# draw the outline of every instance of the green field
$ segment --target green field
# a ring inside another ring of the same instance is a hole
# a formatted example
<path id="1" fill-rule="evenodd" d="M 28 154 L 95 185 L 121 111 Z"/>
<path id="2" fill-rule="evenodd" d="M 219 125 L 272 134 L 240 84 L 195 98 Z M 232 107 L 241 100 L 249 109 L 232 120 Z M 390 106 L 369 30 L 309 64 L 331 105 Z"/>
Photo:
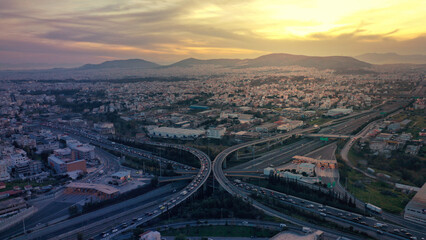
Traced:
<path id="1" fill-rule="evenodd" d="M 415 110 L 417 111 L 409 112 L 407 111 L 396 115 L 392 117 L 393 122 L 394 121 L 404 121 L 402 120 L 408 119 L 412 121 L 412 122 L 408 124 L 407 129 L 403 132 L 411 133 L 415 139 L 416 138 L 418 137 L 418 134 L 421 130 L 426 128 L 426 124 L 425 119 L 426 114 L 423 111 L 419 110 Z"/>
<path id="2" fill-rule="evenodd" d="M 188 236 L 221 237 L 252 237 L 250 236 L 270 238 L 278 233 L 278 231 L 271 230 L 254 227 L 238 226 L 198 226 L 196 227 L 190 227 L 178 229 L 171 229 L 166 231 L 162 231 L 162 236 L 175 236 L 181 234 Z"/>
<path id="3" fill-rule="evenodd" d="M 412 194 L 410 195 L 405 194 L 397 190 L 392 186 L 386 183 L 379 181 L 377 181 L 365 176 L 357 171 L 350 169 L 346 169 L 345 173 L 341 172 L 341 180 L 345 179 L 342 176 L 347 176 L 347 183 L 345 181 L 341 181 L 343 186 L 347 185 L 347 190 L 351 193 L 357 198 L 365 202 L 368 202 L 380 207 L 384 210 L 390 212 L 398 214 L 402 212 L 405 206 L 408 202 L 413 196 Z"/>
<path id="4" fill-rule="evenodd" d="M 316 125 L 314 124 L 320 125 L 330 121 L 334 119 L 330 118 L 325 118 L 319 117 L 318 119 L 314 119 L 306 123 L 309 125 Z"/>

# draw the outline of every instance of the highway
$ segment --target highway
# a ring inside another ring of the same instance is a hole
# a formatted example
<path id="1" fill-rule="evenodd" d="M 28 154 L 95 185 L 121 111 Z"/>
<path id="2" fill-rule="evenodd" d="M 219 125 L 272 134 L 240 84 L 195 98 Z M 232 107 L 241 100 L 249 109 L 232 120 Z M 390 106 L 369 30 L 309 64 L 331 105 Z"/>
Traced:
<path id="1" fill-rule="evenodd" d="M 137 211 L 132 210 L 133 214 L 126 214 L 122 216 L 119 211 L 117 217 L 111 217 L 101 221 L 101 225 L 95 223 L 87 225 L 86 214 L 79 218 L 70 219 L 71 223 L 66 221 L 42 228 L 23 236 L 16 238 L 17 239 L 48 239 L 52 237 L 63 239 L 75 239 L 78 233 L 83 232 L 88 233 L 92 236 L 97 236 L 101 233 L 100 237 L 104 236 L 109 238 L 129 229 L 133 228 L 154 218 L 171 209 L 187 199 L 199 189 L 205 182 L 208 178 L 211 172 L 211 162 L 208 156 L 204 153 L 197 149 L 176 144 L 149 142 L 144 142 L 151 145 L 178 149 L 189 152 L 195 156 L 200 160 L 200 168 L 197 175 L 193 179 L 186 187 L 177 192 L 170 194 L 163 199 L 156 201 L 157 206 L 151 206 L 147 209 L 144 208 Z M 135 156 L 160 162 L 160 164 L 170 164 L 177 169 L 193 169 L 192 167 L 153 155 L 149 152 L 110 141 L 102 136 L 82 130 L 58 125 L 54 125 L 50 123 L 43 123 L 45 127 L 57 129 L 71 133 L 80 137 L 85 138 L 91 143 L 100 147 Z M 98 226 L 107 226 L 104 224 L 113 222 L 117 224 L 117 218 L 122 222 L 129 221 L 129 224 L 112 227 L 116 231 L 105 232 Z M 59 231 L 66 232 L 59 236 L 57 235 Z M 82 226 L 77 228 L 75 224 L 82 224 Z M 133 217 L 138 221 L 132 221 Z M 73 226 L 71 231 L 70 226 Z"/>
<path id="2" fill-rule="evenodd" d="M 278 217 L 282 219 L 290 220 L 296 224 L 297 222 L 285 215 L 279 213 L 250 198 L 247 193 L 232 184 L 226 177 L 222 167 L 223 163 L 230 154 L 240 149 L 273 140 L 279 138 L 287 138 L 294 134 L 300 134 L 308 131 L 311 129 L 305 129 L 303 130 L 298 130 L 286 134 L 248 142 L 233 146 L 218 154 L 213 163 L 213 172 L 215 177 L 221 186 L 232 195 L 238 196 L 251 203 L 255 207 L 272 216 Z M 349 118 L 349 123 L 339 123 L 334 128 L 330 128 L 322 132 L 329 133 L 347 134 L 349 131 L 353 131 L 361 126 L 368 120 L 378 116 L 376 113 L 370 113 L 353 120 Z M 390 239 L 406 239 L 411 233 L 403 233 L 407 235 L 404 237 L 397 235 L 396 232 L 388 232 L 380 230 L 377 233 L 384 236 L 379 237 L 387 236 Z M 401 106 L 401 104 L 392 104 L 393 108 L 386 107 L 390 110 Z M 346 224 L 356 227 L 358 223 L 346 222 Z M 414 233 L 419 235 L 419 237 L 424 237 L 422 232 L 417 232 Z M 327 126 L 334 125 L 327 122 Z M 373 226 L 366 226 L 367 228 L 371 228 Z M 350 122 L 350 127 L 347 126 Z M 300 224 L 307 224 L 305 223 L 299 223 Z"/>

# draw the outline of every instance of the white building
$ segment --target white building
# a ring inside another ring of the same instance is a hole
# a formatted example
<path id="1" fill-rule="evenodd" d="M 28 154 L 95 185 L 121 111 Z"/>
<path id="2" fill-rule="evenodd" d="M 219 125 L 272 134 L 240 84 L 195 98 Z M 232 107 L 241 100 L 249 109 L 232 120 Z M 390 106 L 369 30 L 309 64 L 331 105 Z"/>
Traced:
<path id="1" fill-rule="evenodd" d="M 337 108 L 333 109 L 331 109 L 325 114 L 323 115 L 330 117 L 336 117 L 340 116 L 347 115 L 353 112 L 353 109 Z"/>
<path id="2" fill-rule="evenodd" d="M 404 218 L 410 220 L 417 222 L 422 222 L 426 224 L 426 182 L 422 187 L 406 206 L 404 210 Z"/>
<path id="3" fill-rule="evenodd" d="M 151 128 L 147 130 L 150 136 L 154 137 L 165 138 L 186 139 L 194 139 L 199 137 L 204 134 L 205 134 L 205 130 L 189 129 L 176 128 L 164 127 L 159 127 L 155 128 Z"/>
<path id="4" fill-rule="evenodd" d="M 208 138 L 221 139 L 224 135 L 226 131 L 226 128 L 222 127 L 223 128 L 217 127 L 215 128 L 209 128 L 207 131 L 207 136 Z"/>
<path id="5" fill-rule="evenodd" d="M 264 175 L 268 175 L 267 176 L 271 175 L 271 173 L 272 173 L 276 170 L 274 168 L 268 167 L 264 169 Z"/>
<path id="6" fill-rule="evenodd" d="M 297 165 L 296 170 L 298 173 L 302 174 L 304 171 L 307 175 L 311 176 L 315 175 L 314 174 L 315 165 L 311 163 L 301 163 Z"/>

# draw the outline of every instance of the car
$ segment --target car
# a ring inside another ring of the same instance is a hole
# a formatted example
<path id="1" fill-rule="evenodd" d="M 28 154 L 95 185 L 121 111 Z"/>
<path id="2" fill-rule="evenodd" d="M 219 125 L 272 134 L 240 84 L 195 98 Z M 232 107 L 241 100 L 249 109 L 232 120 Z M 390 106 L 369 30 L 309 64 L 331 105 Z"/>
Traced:
<path id="1" fill-rule="evenodd" d="M 119 230 L 116 228 L 112 230 L 112 233 L 115 233 Z"/>
<path id="2" fill-rule="evenodd" d="M 383 234 L 383 231 L 379 230 L 377 230 L 378 235 L 379 234 Z"/>
<path id="3" fill-rule="evenodd" d="M 136 219 L 138 220 L 136 221 L 141 221 L 142 219 L 142 217 L 140 217 Z"/>
<path id="4" fill-rule="evenodd" d="M 327 214 L 322 212 L 319 214 L 324 217 L 328 215 Z"/>
<path id="5" fill-rule="evenodd" d="M 282 224 L 281 222 L 280 227 L 285 228 L 283 227 L 287 227 L 287 225 L 283 223 Z"/>
<path id="6" fill-rule="evenodd" d="M 104 238 L 109 236 L 111 234 L 107 233 L 105 233 L 101 236 Z"/>
<path id="7" fill-rule="evenodd" d="M 247 221 L 243 221 L 243 222 L 241 223 L 245 225 L 249 223 Z"/>

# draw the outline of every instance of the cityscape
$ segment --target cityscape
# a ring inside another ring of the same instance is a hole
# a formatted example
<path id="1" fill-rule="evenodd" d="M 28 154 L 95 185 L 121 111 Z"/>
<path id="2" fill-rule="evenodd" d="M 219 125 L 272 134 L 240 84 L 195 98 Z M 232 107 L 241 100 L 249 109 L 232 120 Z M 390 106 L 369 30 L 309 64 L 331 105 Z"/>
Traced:
<path id="1" fill-rule="evenodd" d="M 349 1 L 345 3 L 323 0 L 293 2 L 223 1 L 102 1 L 90 3 L 82 1 L 40 1 L 38 6 L 22 1 L 0 1 L 1 28 L 6 34 L 0 38 L 0 179 L 0 239 L 21 240 L 29 239 L 182 240 L 291 240 L 426 239 L 426 51 L 424 2 L 415 0 L 399 1 Z"/>

